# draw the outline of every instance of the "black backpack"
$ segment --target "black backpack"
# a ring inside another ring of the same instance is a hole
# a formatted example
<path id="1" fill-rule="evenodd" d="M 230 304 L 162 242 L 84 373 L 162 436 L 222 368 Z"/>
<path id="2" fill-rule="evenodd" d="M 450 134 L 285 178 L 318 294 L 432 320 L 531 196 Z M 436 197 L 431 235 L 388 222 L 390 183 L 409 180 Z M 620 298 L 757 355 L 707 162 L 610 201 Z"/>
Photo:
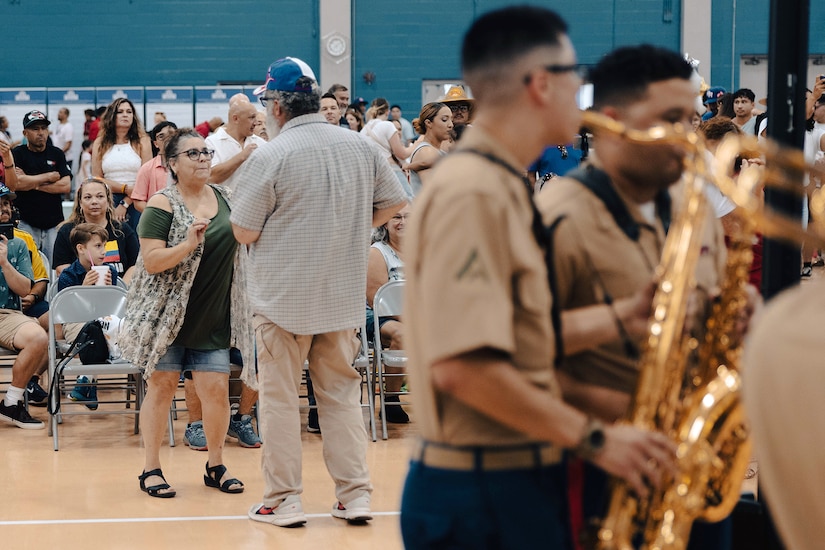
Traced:
<path id="1" fill-rule="evenodd" d="M 109 349 L 105 337 L 102 326 L 99 320 L 93 320 L 88 322 L 83 326 L 66 356 L 72 356 L 76 349 L 82 364 L 95 364 L 106 363 L 109 358 Z"/>

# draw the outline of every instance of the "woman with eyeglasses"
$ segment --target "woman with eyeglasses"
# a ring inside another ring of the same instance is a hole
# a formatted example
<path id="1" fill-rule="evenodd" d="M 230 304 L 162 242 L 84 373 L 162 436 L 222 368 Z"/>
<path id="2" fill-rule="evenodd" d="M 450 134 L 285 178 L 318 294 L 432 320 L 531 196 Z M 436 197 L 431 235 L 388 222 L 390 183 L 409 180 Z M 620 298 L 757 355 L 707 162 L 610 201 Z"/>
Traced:
<path id="1" fill-rule="evenodd" d="M 237 347 L 244 357 L 253 357 L 251 316 L 246 285 L 246 252 L 235 240 L 230 223 L 229 190 L 222 186 L 209 184 L 213 151 L 207 148 L 204 139 L 191 128 L 173 132 L 166 142 L 166 157 L 172 183 L 149 199 L 138 228 L 141 250 L 127 300 L 127 311 L 121 327 L 122 353 L 130 361 L 144 367 L 149 389 L 141 411 L 140 422 L 145 451 L 144 471 L 139 477 L 141 490 L 155 498 L 171 498 L 177 493 L 163 477 L 159 455 L 169 411 L 182 371 L 191 370 L 196 391 L 201 401 L 208 454 L 203 483 L 226 493 L 241 493 L 244 489 L 243 483 L 231 475 L 224 466 L 222 453 L 230 416 L 228 399 L 229 347 Z M 257 386 L 254 371 L 246 365 L 240 377 L 253 389 Z"/>
<path id="2" fill-rule="evenodd" d="M 140 217 L 130 198 L 140 166 L 152 159 L 151 143 L 141 124 L 134 106 L 131 101 L 125 98 L 117 98 L 106 110 L 101 121 L 99 134 L 93 145 L 92 154 L 92 175 L 103 180 L 109 186 L 114 202 L 114 217 L 119 222 L 126 222 L 135 230 Z"/>
<path id="3" fill-rule="evenodd" d="M 386 223 L 373 231 L 368 259 L 366 298 L 367 302 L 366 315 L 366 331 L 370 340 L 374 334 L 375 322 L 379 322 L 379 332 L 383 349 L 396 350 L 403 350 L 403 327 L 399 317 L 381 317 L 376 320 L 372 308 L 375 295 L 379 288 L 391 280 L 404 280 L 403 256 L 401 246 L 405 227 L 412 206 L 408 204 Z M 387 376 L 385 380 L 385 389 L 389 394 L 386 398 L 386 410 L 387 416 L 385 420 L 390 423 L 407 423 L 411 420 L 400 404 L 400 396 L 396 393 L 401 392 L 403 381 L 402 376 Z M 386 367 L 387 374 L 403 374 L 404 367 Z"/>

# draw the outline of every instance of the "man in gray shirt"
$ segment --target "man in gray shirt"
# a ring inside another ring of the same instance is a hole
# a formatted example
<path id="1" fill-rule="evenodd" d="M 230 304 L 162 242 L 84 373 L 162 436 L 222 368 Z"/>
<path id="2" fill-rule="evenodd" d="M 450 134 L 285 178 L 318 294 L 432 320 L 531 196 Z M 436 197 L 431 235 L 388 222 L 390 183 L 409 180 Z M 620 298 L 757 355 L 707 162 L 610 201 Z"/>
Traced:
<path id="1" fill-rule="evenodd" d="M 265 486 L 263 501 L 249 509 L 250 519 L 287 528 L 306 523 L 301 502 L 301 434 L 298 394 L 304 360 L 308 358 L 321 422 L 324 427 L 324 459 L 335 484 L 337 500 L 331 514 L 354 524 L 371 519 L 370 503 L 372 488 L 366 464 L 367 437 L 360 405 L 360 375 L 351 365 L 358 349 L 354 330 L 365 323 L 364 305 L 370 228 L 385 223 L 406 204 L 406 196 L 386 161 L 359 134 L 328 124 L 319 112 L 320 96 L 313 71 L 302 60 L 284 57 L 270 66 L 265 84 L 256 90 L 266 111 L 269 143 L 257 149 L 239 169 L 231 221 L 238 242 L 250 245 L 252 272 L 250 291 L 257 337 L 261 421 L 260 432 L 265 443 L 262 464 Z"/>

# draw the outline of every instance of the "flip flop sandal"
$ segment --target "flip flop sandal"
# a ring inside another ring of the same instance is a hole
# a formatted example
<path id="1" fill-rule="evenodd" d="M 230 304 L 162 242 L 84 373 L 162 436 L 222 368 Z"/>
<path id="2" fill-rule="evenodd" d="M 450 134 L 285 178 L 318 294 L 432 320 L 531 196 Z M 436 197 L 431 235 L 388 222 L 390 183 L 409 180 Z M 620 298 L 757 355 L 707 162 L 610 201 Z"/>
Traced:
<path id="1" fill-rule="evenodd" d="M 144 471 L 138 478 L 140 482 L 140 489 L 148 494 L 149 496 L 159 498 L 171 498 L 176 495 L 176 491 L 159 492 L 166 489 L 171 489 L 170 485 L 166 481 L 160 468 L 146 472 Z M 164 483 L 159 484 L 147 487 L 145 484 L 145 480 L 152 476 L 157 476 L 163 479 Z"/>
<path id="2" fill-rule="evenodd" d="M 204 476 L 204 482 L 207 487 L 218 488 L 221 492 L 233 494 L 241 493 L 245 490 L 243 484 L 240 480 L 233 478 L 220 482 L 226 472 L 225 466 L 221 464 L 210 468 L 208 462 L 206 464 L 206 473 Z M 242 485 L 239 487 L 233 489 L 229 488 L 233 485 Z"/>

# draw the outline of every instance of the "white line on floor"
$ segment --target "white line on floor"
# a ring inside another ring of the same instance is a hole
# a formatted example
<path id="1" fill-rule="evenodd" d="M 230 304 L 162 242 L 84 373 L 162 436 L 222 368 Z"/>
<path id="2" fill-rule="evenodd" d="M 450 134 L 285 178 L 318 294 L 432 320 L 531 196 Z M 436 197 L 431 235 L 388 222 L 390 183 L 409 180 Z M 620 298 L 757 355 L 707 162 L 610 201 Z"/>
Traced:
<path id="1" fill-rule="evenodd" d="M 163 522 L 208 521 L 219 521 L 248 520 L 248 516 L 244 515 L 242 516 L 205 516 L 183 517 L 160 517 L 138 518 L 105 518 L 83 519 L 47 520 L 29 520 L 7 521 L 0 521 L 0 526 L 45 525 L 86 524 L 113 523 L 140 523 Z M 398 516 L 401 512 L 373 512 L 372 516 Z M 331 514 L 305 514 L 309 518 L 322 518 L 331 517 Z"/>

